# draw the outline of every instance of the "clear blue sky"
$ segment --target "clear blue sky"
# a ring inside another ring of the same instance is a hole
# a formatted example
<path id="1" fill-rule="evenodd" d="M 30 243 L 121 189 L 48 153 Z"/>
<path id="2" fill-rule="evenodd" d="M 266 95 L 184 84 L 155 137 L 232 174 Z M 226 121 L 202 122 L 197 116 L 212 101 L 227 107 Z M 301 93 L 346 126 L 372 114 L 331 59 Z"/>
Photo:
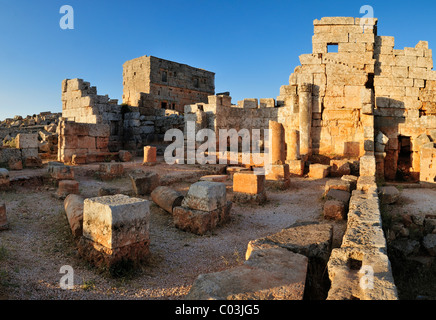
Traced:
<path id="1" fill-rule="evenodd" d="M 125 61 L 144 55 L 152 55 L 216 72 L 216 92 L 230 91 L 234 102 L 244 98 L 275 98 L 279 93 L 280 86 L 288 83 L 289 76 L 299 63 L 298 55 L 311 52 L 311 39 L 313 32 L 313 20 L 326 16 L 348 16 L 361 17 L 360 6 L 372 5 L 379 22 L 378 34 L 396 37 L 396 48 L 413 47 L 420 40 L 428 40 L 431 48 L 436 49 L 436 28 L 434 24 L 435 1 L 380 1 L 332 1 L 312 0 L 308 1 L 204 0 L 141 1 L 127 0 L 122 1 L 98 0 L 0 0 L 0 119 L 17 115 L 30 115 L 44 111 L 61 112 L 61 81 L 66 78 L 82 78 L 96 86 L 99 94 L 107 94 L 114 99 L 122 100 L 122 65 Z M 63 15 L 58 12 L 62 5 L 71 5 L 74 9 L 74 30 L 62 30 L 59 26 L 59 21 Z"/>

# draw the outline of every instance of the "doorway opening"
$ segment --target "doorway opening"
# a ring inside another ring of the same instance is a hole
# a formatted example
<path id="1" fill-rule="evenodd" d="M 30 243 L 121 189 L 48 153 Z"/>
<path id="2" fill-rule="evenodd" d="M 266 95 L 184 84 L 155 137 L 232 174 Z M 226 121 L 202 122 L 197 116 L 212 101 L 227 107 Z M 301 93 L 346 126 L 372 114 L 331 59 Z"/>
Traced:
<path id="1" fill-rule="evenodd" d="M 411 174 L 412 162 L 412 158 L 411 141 L 410 137 L 406 136 L 398 136 L 398 162 L 397 167 L 396 180 L 401 181 L 412 181 L 414 180 Z"/>

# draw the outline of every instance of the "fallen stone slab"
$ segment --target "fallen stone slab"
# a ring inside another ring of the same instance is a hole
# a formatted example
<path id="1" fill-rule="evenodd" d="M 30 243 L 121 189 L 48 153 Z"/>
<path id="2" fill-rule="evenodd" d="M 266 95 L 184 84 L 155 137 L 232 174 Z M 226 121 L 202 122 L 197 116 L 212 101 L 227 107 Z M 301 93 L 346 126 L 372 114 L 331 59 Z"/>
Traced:
<path id="1" fill-rule="evenodd" d="M 267 249 L 273 247 L 280 247 L 306 256 L 309 258 L 314 258 L 319 259 L 327 263 L 331 251 L 333 232 L 333 227 L 328 224 L 321 224 L 314 222 L 305 222 L 300 224 L 295 224 L 279 232 L 269 236 L 250 241 L 247 248 L 246 259 L 248 259 L 254 251 Z"/>
<path id="2" fill-rule="evenodd" d="M 219 182 L 226 182 L 228 178 L 228 176 L 226 175 L 205 175 L 207 176 L 202 176 L 200 179 L 200 181 L 204 181 Z"/>
<path id="3" fill-rule="evenodd" d="M 72 233 L 75 238 L 82 236 L 83 232 L 83 217 L 84 199 L 81 195 L 70 194 L 65 198 L 64 203 L 64 207 L 67 217 Z"/>
<path id="4" fill-rule="evenodd" d="M 255 253 L 241 266 L 220 272 L 200 275 L 194 282 L 192 287 L 186 298 L 188 300 L 303 300 L 306 278 L 308 259 L 304 255 L 297 254 L 282 248 L 270 248 Z"/>
<path id="5" fill-rule="evenodd" d="M 205 181 L 200 181 L 191 185 L 187 194 L 184 198 L 182 202 L 182 207 L 188 208 L 196 210 L 200 210 L 209 212 L 225 206 L 227 204 L 226 193 L 226 186 L 224 183 Z"/>
<path id="6" fill-rule="evenodd" d="M 151 192 L 151 197 L 154 203 L 155 203 L 160 207 L 166 211 L 172 214 L 175 207 L 181 206 L 184 196 L 179 192 L 169 187 L 165 186 L 159 186 Z"/>
<path id="7" fill-rule="evenodd" d="M 388 204 L 393 204 L 399 200 L 400 194 L 399 190 L 396 187 L 392 186 L 384 186 L 386 187 L 381 187 L 378 189 L 379 191 L 378 193 L 381 203 Z"/>
<path id="8" fill-rule="evenodd" d="M 149 194 L 160 185 L 160 178 L 158 174 L 154 172 L 150 171 L 135 170 L 129 174 L 134 192 L 137 195 L 147 195 Z"/>

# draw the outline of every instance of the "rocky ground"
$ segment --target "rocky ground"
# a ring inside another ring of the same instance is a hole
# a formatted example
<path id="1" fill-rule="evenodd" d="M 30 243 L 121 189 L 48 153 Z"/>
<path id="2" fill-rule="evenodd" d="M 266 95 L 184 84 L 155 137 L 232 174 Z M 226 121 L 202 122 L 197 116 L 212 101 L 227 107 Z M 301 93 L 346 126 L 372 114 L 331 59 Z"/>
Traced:
<path id="1" fill-rule="evenodd" d="M 63 201 L 52 196 L 57 189 L 47 184 L 41 185 L 26 182 L 21 186 L 15 183 L 12 191 L 1 193 L 1 200 L 6 203 L 10 230 L 0 232 L 0 299 L 182 299 L 188 293 L 193 282 L 199 274 L 220 271 L 243 263 L 248 241 L 280 231 L 298 221 L 322 221 L 322 195 L 326 180 L 313 180 L 302 178 L 293 178 L 291 188 L 285 191 L 268 190 L 269 201 L 263 206 L 233 204 L 231 223 L 203 236 L 198 236 L 178 230 L 173 225 L 171 216 L 155 205 L 151 206 L 150 240 L 151 258 L 141 269 L 116 278 L 101 270 L 97 270 L 82 260 L 78 255 L 63 208 Z M 155 171 L 185 195 L 191 183 L 207 172 L 198 167 L 157 165 L 153 167 L 142 167 L 139 158 L 134 162 L 126 164 L 126 171 L 138 168 Z M 118 187 L 123 193 L 131 195 L 132 187 L 129 178 L 125 177 L 109 182 L 100 181 L 94 176 L 98 165 L 75 167 L 76 178 L 80 183 L 80 193 L 86 197 L 95 197 L 101 187 Z M 74 290 L 61 290 L 59 283 L 62 276 L 60 270 L 63 265 L 70 265 L 74 271 Z M 333 222 L 323 221 L 335 225 L 334 246 L 340 246 L 346 222 Z M 11 179 L 44 175 L 46 169 L 11 172 Z M 232 195 L 230 179 L 227 185 L 229 201 Z"/>
<path id="2" fill-rule="evenodd" d="M 395 204 L 381 206 L 382 212 L 383 224 L 388 246 L 388 255 L 391 262 L 395 282 L 401 300 L 432 300 L 436 299 L 436 265 L 435 261 L 436 251 L 436 233 L 436 209 L 435 205 L 436 189 L 418 188 L 403 188 L 401 185 L 397 188 L 401 191 L 400 197 Z"/>

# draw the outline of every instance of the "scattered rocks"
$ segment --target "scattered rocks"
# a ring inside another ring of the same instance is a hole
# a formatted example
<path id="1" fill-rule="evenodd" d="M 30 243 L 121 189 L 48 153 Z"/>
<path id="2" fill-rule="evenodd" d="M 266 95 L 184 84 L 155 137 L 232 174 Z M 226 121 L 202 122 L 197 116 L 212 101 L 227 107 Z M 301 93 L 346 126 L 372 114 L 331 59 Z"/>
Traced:
<path id="1" fill-rule="evenodd" d="M 396 187 L 392 186 L 387 186 L 383 187 L 380 187 L 379 190 L 379 195 L 381 203 L 388 204 L 393 204 L 399 199 L 400 195 L 400 193 Z"/>

